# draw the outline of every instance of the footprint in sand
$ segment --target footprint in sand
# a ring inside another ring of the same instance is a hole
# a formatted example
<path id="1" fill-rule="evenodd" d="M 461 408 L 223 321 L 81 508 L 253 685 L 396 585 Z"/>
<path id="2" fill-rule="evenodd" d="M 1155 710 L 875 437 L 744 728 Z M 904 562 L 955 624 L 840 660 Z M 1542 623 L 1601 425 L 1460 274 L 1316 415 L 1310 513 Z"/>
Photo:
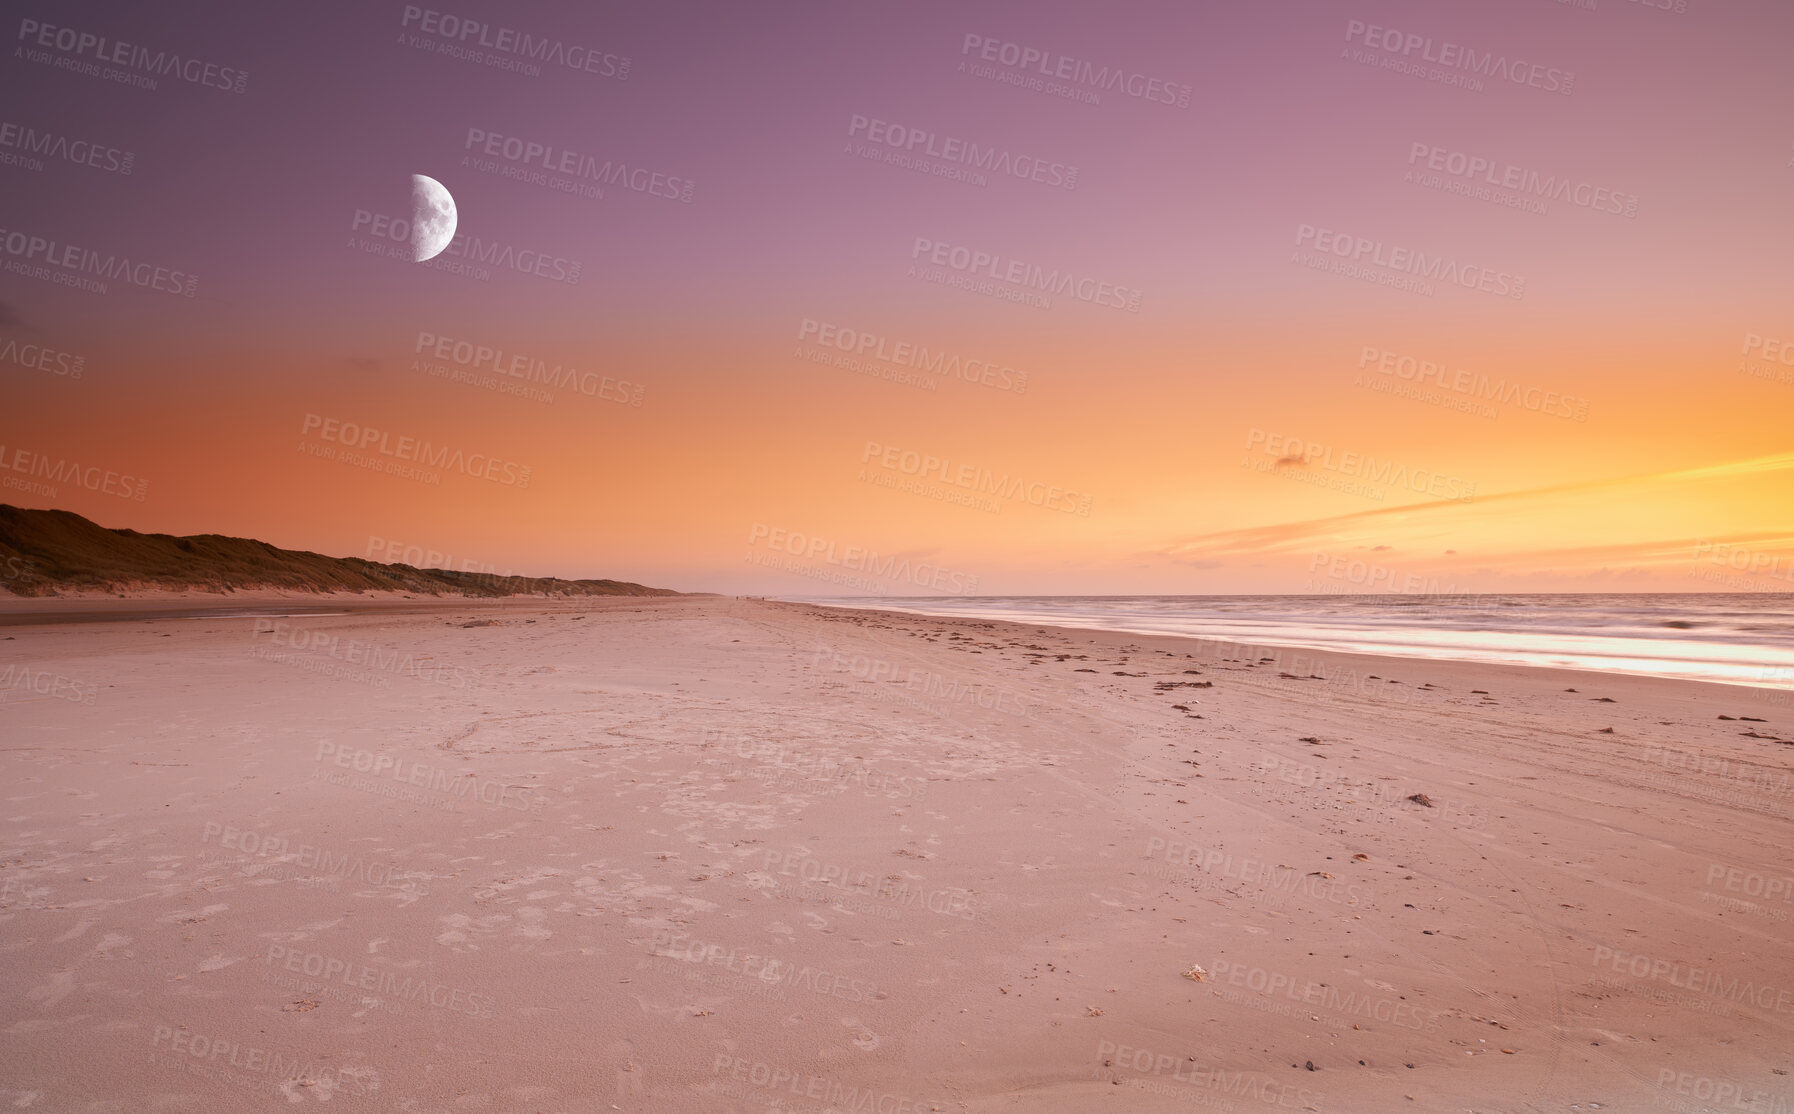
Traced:
<path id="1" fill-rule="evenodd" d="M 858 1049 L 869 1052 L 877 1048 L 881 1042 L 879 1037 L 869 1029 L 862 1025 L 858 1019 L 853 1017 L 843 1018 L 843 1024 L 855 1033 L 851 1043 Z"/>
<path id="2" fill-rule="evenodd" d="M 278 1086 L 281 1093 L 291 1103 L 301 1103 L 307 1095 L 319 1102 L 328 1102 L 332 1100 L 339 1085 L 336 1078 L 328 1074 L 321 1074 L 316 1078 L 309 1078 L 281 1081 Z"/>
<path id="3" fill-rule="evenodd" d="M 531 939 L 547 939 L 553 936 L 553 931 L 546 926 L 548 915 L 547 911 L 531 906 L 527 906 L 517 910 L 516 918 L 519 923 L 511 930 L 514 936 Z"/>
<path id="4" fill-rule="evenodd" d="M 272 941 L 289 945 L 313 940 L 323 933 L 344 923 L 343 917 L 332 920 L 305 924 L 293 931 L 262 933 L 262 937 Z"/>
<path id="5" fill-rule="evenodd" d="M 181 908 L 175 909 L 157 918 L 155 923 L 173 925 L 201 923 L 229 909 L 229 904 L 218 903 L 204 906 L 197 909 Z"/>
<path id="6" fill-rule="evenodd" d="M 27 997 L 39 1003 L 41 1009 L 51 1009 L 75 990 L 74 972 L 70 971 L 57 971 L 49 974 L 45 983 L 27 991 Z"/>

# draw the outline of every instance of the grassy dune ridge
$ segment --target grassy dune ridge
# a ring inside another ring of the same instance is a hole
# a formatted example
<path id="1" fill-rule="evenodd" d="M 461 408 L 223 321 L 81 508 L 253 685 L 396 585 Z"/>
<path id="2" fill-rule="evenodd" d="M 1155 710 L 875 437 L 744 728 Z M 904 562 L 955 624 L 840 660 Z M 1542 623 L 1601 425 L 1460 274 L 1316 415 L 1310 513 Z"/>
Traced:
<path id="1" fill-rule="evenodd" d="M 148 589 L 220 592 L 265 589 L 322 593 L 388 591 L 437 596 L 497 597 L 526 594 L 578 596 L 661 596 L 681 593 L 618 580 L 534 578 L 416 567 L 282 549 L 258 540 L 211 534 L 178 536 L 105 528 L 73 512 L 21 508 L 0 503 L 0 588 L 18 596 L 52 596 L 70 592 L 125 592 Z"/>

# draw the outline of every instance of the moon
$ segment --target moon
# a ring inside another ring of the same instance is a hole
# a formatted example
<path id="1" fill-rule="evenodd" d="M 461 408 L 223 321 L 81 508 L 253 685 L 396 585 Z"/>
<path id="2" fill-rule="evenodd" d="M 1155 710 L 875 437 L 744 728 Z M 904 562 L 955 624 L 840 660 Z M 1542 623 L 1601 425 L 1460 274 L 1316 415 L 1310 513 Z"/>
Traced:
<path id="1" fill-rule="evenodd" d="M 411 195 L 412 211 L 410 239 L 414 262 L 424 262 L 439 254 L 449 245 L 456 231 L 458 214 L 454 198 L 440 182 L 426 175 L 414 174 L 411 178 Z"/>

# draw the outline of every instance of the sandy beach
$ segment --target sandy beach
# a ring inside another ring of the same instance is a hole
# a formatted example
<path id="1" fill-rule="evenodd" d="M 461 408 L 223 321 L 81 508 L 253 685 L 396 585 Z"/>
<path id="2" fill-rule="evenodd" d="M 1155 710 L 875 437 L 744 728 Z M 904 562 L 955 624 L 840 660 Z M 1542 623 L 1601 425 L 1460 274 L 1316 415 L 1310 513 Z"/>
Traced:
<path id="1" fill-rule="evenodd" d="M 1779 244 L 1794 238 L 1794 0 L 1027 3 L 73 3 L 21 4 L 0 71 L 0 1113 L 4 1114 L 1590 1114 L 1794 1114 L 1794 304 Z"/>
<path id="2" fill-rule="evenodd" d="M 714 597 L 361 603 L 311 598 L 305 612 L 261 599 L 155 601 L 64 623 L 10 601 L 0 631 L 0 926 L 6 1106 L 39 1111 L 331 1110 L 553 1112 L 684 1110 L 934 1112 L 1794 1110 L 1794 715 L 1786 692 L 1595 673 L 1367 657 Z"/>

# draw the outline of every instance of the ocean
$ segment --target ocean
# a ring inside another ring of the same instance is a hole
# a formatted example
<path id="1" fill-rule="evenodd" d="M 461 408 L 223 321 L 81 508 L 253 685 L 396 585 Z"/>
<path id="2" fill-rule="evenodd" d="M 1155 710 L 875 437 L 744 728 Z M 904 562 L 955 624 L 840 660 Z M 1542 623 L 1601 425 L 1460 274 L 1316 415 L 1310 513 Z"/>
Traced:
<path id="1" fill-rule="evenodd" d="M 1794 594 L 1544 594 L 1429 596 L 1388 593 L 1375 595 L 906 597 L 801 597 L 802 602 L 1134 633 L 1369 654 L 1542 666 L 1699 680 L 1794 691 Z"/>

